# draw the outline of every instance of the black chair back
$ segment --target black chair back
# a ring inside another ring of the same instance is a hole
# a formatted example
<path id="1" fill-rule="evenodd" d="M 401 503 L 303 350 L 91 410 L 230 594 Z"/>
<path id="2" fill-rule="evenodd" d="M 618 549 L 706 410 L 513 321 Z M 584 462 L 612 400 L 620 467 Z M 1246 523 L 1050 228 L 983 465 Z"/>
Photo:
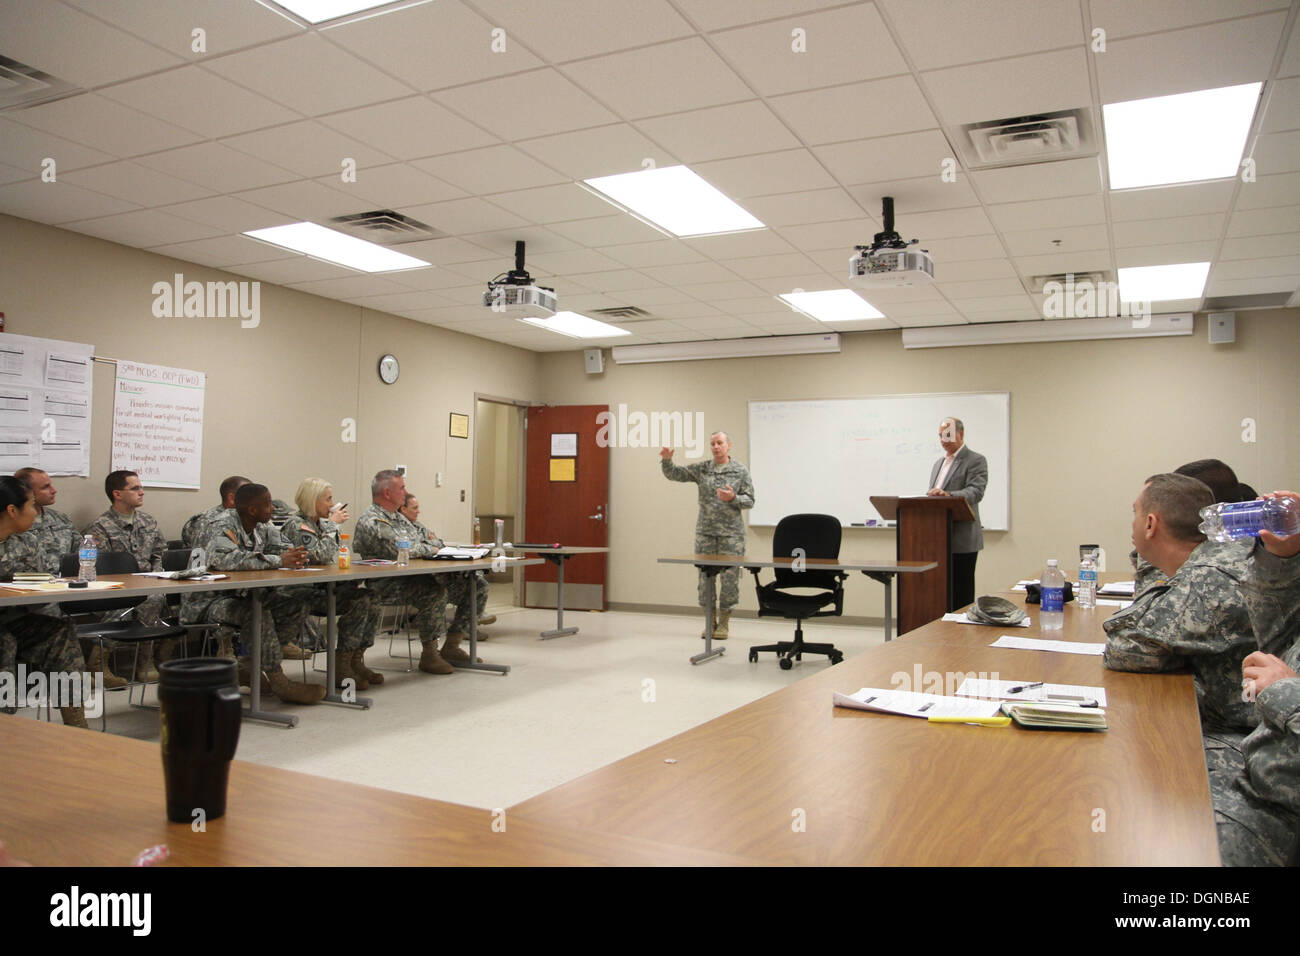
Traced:
<path id="1" fill-rule="evenodd" d="M 134 557 L 127 552 L 100 550 L 97 556 L 96 565 L 96 574 L 126 574 L 138 572 L 139 566 Z M 100 601 L 86 601 L 68 605 L 68 612 L 72 614 L 89 614 L 134 607 L 144 602 L 145 597 L 107 599 Z M 79 554 L 75 552 L 61 556 L 60 562 L 60 572 L 62 577 L 75 578 L 79 575 Z"/>
<path id="2" fill-rule="evenodd" d="M 174 550 L 181 549 L 185 547 L 184 543 L 181 539 L 167 540 L 167 548 L 170 550 Z"/>
<path id="3" fill-rule="evenodd" d="M 773 538 L 773 558 L 793 557 L 798 548 L 806 558 L 838 559 L 842 534 L 842 528 L 838 518 L 824 514 L 809 513 L 784 516 L 776 527 Z M 783 568 L 775 569 L 775 586 L 779 588 L 795 587 L 836 589 L 841 575 L 837 572 L 815 570 L 811 567 L 801 572 Z"/>
<path id="4" fill-rule="evenodd" d="M 192 549 L 180 546 L 165 551 L 162 557 L 162 570 L 167 571 L 182 571 L 188 568 L 192 553 Z"/>

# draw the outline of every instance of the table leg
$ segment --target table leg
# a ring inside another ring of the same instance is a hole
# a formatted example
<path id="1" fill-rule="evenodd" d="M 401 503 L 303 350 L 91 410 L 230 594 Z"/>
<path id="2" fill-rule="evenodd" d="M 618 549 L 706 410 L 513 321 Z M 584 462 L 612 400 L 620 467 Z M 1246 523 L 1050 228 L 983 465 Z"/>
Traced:
<path id="1" fill-rule="evenodd" d="M 369 709 L 373 702 L 372 698 L 353 696 L 352 700 L 346 699 L 336 691 L 336 670 L 335 651 L 337 643 L 337 620 L 335 582 L 331 581 L 326 583 L 327 595 L 327 676 L 325 701 L 346 706 L 353 706 L 363 709 Z"/>
<path id="2" fill-rule="evenodd" d="M 865 575 L 884 584 L 884 639 L 886 643 L 891 641 L 893 619 L 892 602 L 892 595 L 894 574 L 887 571 L 878 572 L 868 571 L 862 571 Z"/>
<path id="3" fill-rule="evenodd" d="M 713 648 L 713 636 L 714 622 L 713 609 L 716 603 L 716 579 L 722 568 L 709 566 L 697 568 L 705 573 L 709 584 L 709 603 L 706 609 L 705 649 L 702 653 L 692 656 L 689 661 L 693 664 L 698 664 L 714 658 L 722 656 L 725 652 L 725 647 Z"/>
<path id="4" fill-rule="evenodd" d="M 547 555 L 543 553 L 541 556 L 557 564 L 558 577 L 557 588 L 557 626 L 553 630 L 541 632 L 540 639 L 546 639 L 578 633 L 579 628 L 575 626 L 565 628 L 563 623 L 564 601 L 564 571 L 565 561 L 568 555 Z"/>
<path id="5" fill-rule="evenodd" d="M 474 580 L 475 572 L 463 572 L 466 579 L 468 598 L 471 604 L 469 643 L 469 661 L 464 663 L 453 662 L 453 667 L 459 670 L 472 670 L 496 673 L 504 675 L 510 671 L 510 665 L 478 663 L 477 650 L 477 642 L 478 614 L 476 584 Z"/>
<path id="6" fill-rule="evenodd" d="M 262 629 L 262 604 L 259 596 L 253 594 L 251 619 L 252 645 L 250 652 L 250 670 L 251 674 L 250 707 L 242 711 L 242 718 L 253 719 L 282 724 L 288 727 L 296 727 L 299 721 L 298 715 L 262 712 L 260 690 Z"/>

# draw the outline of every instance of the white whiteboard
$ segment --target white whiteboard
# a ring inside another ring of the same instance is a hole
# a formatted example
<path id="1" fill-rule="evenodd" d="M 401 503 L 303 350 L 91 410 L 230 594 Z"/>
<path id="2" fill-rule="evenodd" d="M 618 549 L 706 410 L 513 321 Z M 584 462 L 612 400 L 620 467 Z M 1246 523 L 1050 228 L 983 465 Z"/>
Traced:
<path id="1" fill-rule="evenodd" d="M 749 462 L 757 499 L 748 519 L 752 525 L 775 525 L 784 515 L 808 512 L 834 514 L 844 526 L 881 519 L 868 500 L 871 495 L 922 496 L 927 490 L 931 467 L 944 453 L 937 437 L 941 421 L 950 416 L 964 421 L 966 444 L 989 460 L 989 482 L 979 510 L 984 529 L 1009 530 L 1009 491 L 1010 397 L 1008 392 L 900 395 L 856 398 L 749 402 Z"/>

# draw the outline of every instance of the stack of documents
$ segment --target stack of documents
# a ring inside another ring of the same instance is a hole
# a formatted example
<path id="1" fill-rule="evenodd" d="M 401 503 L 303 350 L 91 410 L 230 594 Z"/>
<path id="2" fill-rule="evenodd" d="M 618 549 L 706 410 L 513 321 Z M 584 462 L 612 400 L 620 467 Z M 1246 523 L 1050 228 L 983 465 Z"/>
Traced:
<path id="1" fill-rule="evenodd" d="M 936 717 L 977 719 L 998 716 L 1000 706 L 997 702 L 903 691 L 872 688 L 862 688 L 851 696 L 837 692 L 833 695 L 835 706 L 922 718 Z"/>
<path id="2" fill-rule="evenodd" d="M 1055 729 L 1104 731 L 1108 728 L 1105 712 L 1099 709 L 1086 709 L 1063 704 L 1035 703 L 1017 703 L 1009 702 L 1002 705 L 1002 710 L 1020 726 L 1032 729 Z"/>
<path id="3" fill-rule="evenodd" d="M 443 547 L 436 553 L 436 558 L 443 559 L 480 559 L 485 557 L 490 553 L 491 547 Z"/>
<path id="4" fill-rule="evenodd" d="M 1133 597 L 1135 592 L 1135 582 L 1131 580 L 1125 581 L 1110 582 L 1099 587 L 1098 594 L 1107 595 L 1119 595 Z"/>

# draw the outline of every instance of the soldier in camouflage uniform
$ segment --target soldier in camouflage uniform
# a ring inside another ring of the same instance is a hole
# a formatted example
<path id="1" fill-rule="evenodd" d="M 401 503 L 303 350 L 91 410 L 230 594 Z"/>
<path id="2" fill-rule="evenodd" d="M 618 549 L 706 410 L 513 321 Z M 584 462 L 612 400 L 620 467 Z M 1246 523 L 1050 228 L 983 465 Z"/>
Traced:
<path id="1" fill-rule="evenodd" d="M 1262 647 L 1287 648 L 1280 659 L 1265 650 L 1249 655 L 1242 666 L 1248 692 L 1253 690 L 1260 718 L 1259 726 L 1245 739 L 1236 772 L 1211 769 L 1210 786 L 1215 811 L 1221 859 L 1228 866 L 1285 865 L 1295 849 L 1300 813 L 1300 652 L 1300 534 L 1281 538 L 1263 531 L 1254 548 L 1252 572 L 1244 589 L 1252 623 Z M 1300 495 L 1275 492 L 1300 500 Z"/>
<path id="2" fill-rule="evenodd" d="M 221 499 L 219 504 L 188 519 L 181 532 L 181 539 L 185 547 L 192 548 L 200 546 L 200 542 L 206 539 L 205 529 L 208 524 L 224 516 L 224 512 L 234 508 L 234 496 L 240 487 L 251 482 L 248 478 L 241 476 L 230 476 L 222 482 L 219 488 Z"/>
<path id="3" fill-rule="evenodd" d="M 1133 542 L 1139 554 L 1162 574 L 1149 575 L 1145 589 L 1136 594 L 1133 603 L 1102 623 L 1107 635 L 1104 665 L 1117 671 L 1158 672 L 1189 666 L 1194 674 L 1208 767 L 1212 769 L 1232 760 L 1232 752 L 1258 720 L 1254 707 L 1241 700 L 1241 663 L 1258 646 L 1241 589 L 1249 571 L 1248 550 L 1239 544 L 1209 542 L 1197 528 L 1200 508 L 1214 503 L 1211 491 L 1198 480 L 1175 474 L 1153 475 L 1134 503 Z"/>
<path id="4" fill-rule="evenodd" d="M 29 670 L 50 674 L 63 673 L 81 675 L 86 669 L 70 620 L 37 614 L 20 607 L 0 609 L 0 673 L 7 675 L 6 680 L 16 681 L 18 664 L 24 664 Z M 0 477 L 0 544 L 27 531 L 35 521 L 37 513 L 31 490 L 25 483 L 11 476 Z M 79 706 L 59 707 L 64 723 L 71 726 L 87 727 L 83 708 Z M 0 552 L 0 573 L 12 574 L 30 568 L 10 563 L 7 555 Z"/>
<path id="5" fill-rule="evenodd" d="M 471 614 L 481 617 L 487 603 L 489 588 L 482 571 L 470 575 L 454 575 L 447 586 L 448 600 L 455 608 L 455 616 L 451 624 L 450 633 L 461 635 L 462 639 L 468 636 L 471 623 Z M 412 540 L 413 549 L 419 545 L 428 547 L 431 556 L 446 545 L 444 541 L 418 521 L 420 507 L 418 499 L 415 495 L 408 493 L 399 512 L 411 525 L 416 536 Z M 474 581 L 474 601 L 470 599 L 470 579 Z M 480 630 L 476 635 L 482 640 L 486 635 Z M 413 551 L 412 556 L 425 557 L 424 552 L 418 555 Z"/>
<path id="6" fill-rule="evenodd" d="M 447 675 L 455 671 L 449 660 L 468 660 L 468 654 L 460 650 L 458 637 L 449 634 L 440 653 L 437 640 L 444 633 L 447 592 L 442 575 L 412 576 L 368 581 L 367 587 L 375 591 L 384 603 L 410 605 L 416 609 L 415 621 L 423 648 L 419 666 L 423 672 Z M 415 530 L 399 510 L 406 498 L 405 479 L 395 471 L 383 470 L 376 474 L 371 484 L 372 504 L 359 518 L 355 530 L 355 553 L 362 558 L 396 559 L 398 538 L 411 540 L 411 557 L 429 557 L 428 545 L 420 545 Z"/>
<path id="7" fill-rule="evenodd" d="M 221 591 L 185 596 L 182 602 L 183 623 L 220 622 L 246 629 L 251 625 L 252 600 L 263 602 L 262 672 L 272 692 L 284 702 L 315 703 L 326 695 L 324 686 L 290 681 L 281 670 L 281 642 L 297 638 L 309 607 L 295 587 L 275 587 L 239 592 Z M 242 571 L 305 567 L 308 556 L 303 548 L 290 548 L 277 529 L 269 523 L 272 512 L 270 491 L 264 486 L 249 483 L 236 492 L 236 509 L 207 528 L 208 538 L 202 543 L 207 555 L 208 567 L 215 571 Z"/>
<path id="8" fill-rule="evenodd" d="M 380 620 L 380 603 L 376 593 L 355 582 L 335 583 L 337 645 L 335 651 L 335 672 L 337 685 L 341 688 L 345 679 L 352 679 L 359 691 L 384 682 L 384 675 L 366 667 L 364 661 L 365 650 L 372 646 Z M 306 550 L 310 564 L 333 566 L 337 561 L 340 541 L 338 527 L 350 518 L 346 507 L 335 507 L 332 488 L 324 479 L 308 478 L 301 483 L 295 497 L 299 510 L 282 528 L 281 534 L 289 544 Z M 327 592 L 324 584 L 291 589 L 295 593 L 302 592 L 313 615 L 327 615 Z"/>
<path id="9" fill-rule="evenodd" d="M 78 550 L 81 537 L 70 517 L 52 508 L 57 493 L 48 474 L 40 469 L 29 467 L 15 472 L 15 477 L 29 485 L 33 493 L 38 516 L 36 521 L 26 535 L 36 539 L 42 556 L 42 565 L 29 570 L 42 570 L 55 575 L 60 575 L 60 563 L 63 556 Z"/>
<path id="10" fill-rule="evenodd" d="M 729 457 L 731 444 L 725 432 L 715 432 L 710 438 L 711 459 L 682 467 L 672 465 L 672 449 L 665 447 L 660 451 L 662 472 L 669 480 L 697 483 L 699 507 L 693 553 L 739 555 L 745 554 L 746 530 L 742 510 L 754 506 L 754 491 L 748 468 Z M 720 573 L 721 591 L 718 601 L 719 610 L 713 636 L 718 639 L 728 638 L 730 613 L 739 600 L 740 568 L 730 568 Z M 711 587 L 707 576 L 702 570 L 699 577 L 698 596 L 700 606 L 708 608 L 711 598 Z"/>

